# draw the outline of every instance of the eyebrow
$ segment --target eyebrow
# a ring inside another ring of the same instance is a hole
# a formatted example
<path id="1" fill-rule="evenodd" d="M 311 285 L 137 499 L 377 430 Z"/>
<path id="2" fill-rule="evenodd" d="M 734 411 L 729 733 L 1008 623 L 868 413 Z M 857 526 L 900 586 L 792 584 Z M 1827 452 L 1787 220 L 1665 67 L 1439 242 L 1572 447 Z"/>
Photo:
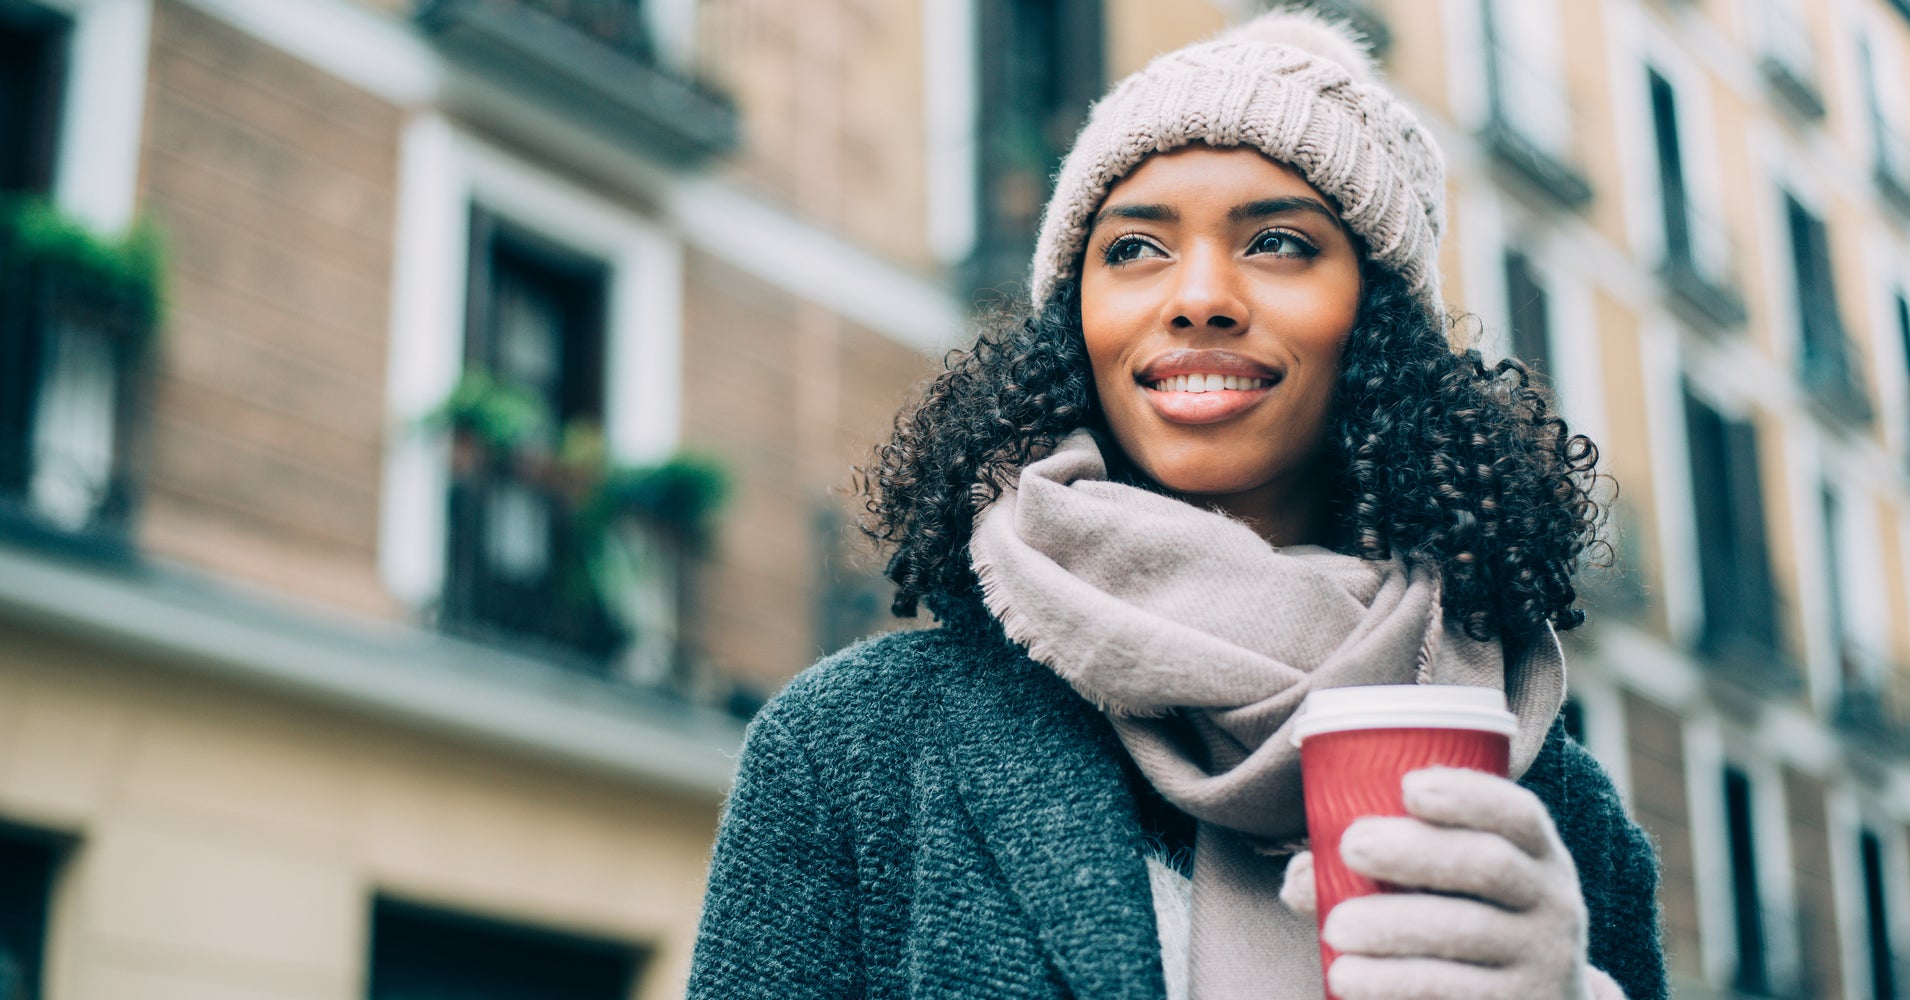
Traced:
<path id="1" fill-rule="evenodd" d="M 1316 214 L 1337 225 L 1341 223 L 1339 216 L 1324 202 L 1308 196 L 1284 196 L 1250 202 L 1235 206 L 1228 213 L 1228 220 L 1235 223 L 1297 211 Z M 1178 222 L 1180 218 L 1178 211 L 1170 205 L 1151 203 L 1137 204 L 1119 204 L 1106 207 L 1096 214 L 1090 225 L 1091 230 L 1110 218 L 1125 218 L 1145 221 Z"/>
<path id="2" fill-rule="evenodd" d="M 1239 222 L 1296 211 L 1308 212 L 1319 215 L 1337 225 L 1341 222 L 1338 215 L 1325 203 L 1315 198 L 1304 196 L 1288 196 L 1260 200 L 1236 206 L 1228 212 L 1229 222 Z"/>
<path id="3" fill-rule="evenodd" d="M 1125 218 L 1145 221 L 1178 222 L 1180 217 L 1178 211 L 1169 205 L 1161 204 L 1122 204 L 1104 207 L 1093 219 L 1090 228 L 1097 227 L 1108 218 Z"/>

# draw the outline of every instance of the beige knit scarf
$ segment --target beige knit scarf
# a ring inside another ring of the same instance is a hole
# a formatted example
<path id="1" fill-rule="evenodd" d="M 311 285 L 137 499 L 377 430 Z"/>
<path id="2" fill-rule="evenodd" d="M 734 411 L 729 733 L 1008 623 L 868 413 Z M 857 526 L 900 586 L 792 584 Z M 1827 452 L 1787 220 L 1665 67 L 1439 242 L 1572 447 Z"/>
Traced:
<path id="1" fill-rule="evenodd" d="M 1521 726 L 1511 748 L 1514 777 L 1528 768 L 1562 702 L 1564 679 L 1561 651 L 1549 631 L 1508 668 L 1498 642 L 1478 642 L 1441 623 L 1436 575 L 1423 568 L 1361 559 L 1312 546 L 1272 547 L 1240 520 L 1109 479 L 1100 446 L 1090 432 L 1078 431 L 1023 470 L 1018 484 L 976 516 L 970 551 L 988 606 L 1009 636 L 1106 712 L 1141 771 L 1167 799 L 1198 820 L 1191 911 L 1190 997 L 1194 1000 L 1322 997 L 1316 928 L 1278 900 L 1286 860 L 1306 833 L 1298 755 L 1290 740 L 1291 717 L 1310 689 L 1410 682 L 1503 687 Z"/>

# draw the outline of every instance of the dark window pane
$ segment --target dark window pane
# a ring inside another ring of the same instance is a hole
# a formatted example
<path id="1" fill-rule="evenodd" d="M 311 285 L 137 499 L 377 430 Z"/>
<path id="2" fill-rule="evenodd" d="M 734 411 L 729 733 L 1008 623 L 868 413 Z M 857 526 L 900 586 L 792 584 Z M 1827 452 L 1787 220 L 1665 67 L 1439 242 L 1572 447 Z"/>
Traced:
<path id="1" fill-rule="evenodd" d="M 1755 861 L 1754 814 L 1750 782 L 1744 772 L 1728 767 L 1724 773 L 1724 792 L 1736 942 L 1738 955 L 1735 985 L 1738 989 L 1762 995 L 1769 993 L 1770 983 L 1765 954 L 1765 930 Z"/>
<path id="2" fill-rule="evenodd" d="M 1549 305 L 1546 291 L 1536 278 L 1530 260 L 1522 253 L 1508 251 L 1504 263 L 1512 352 L 1534 370 L 1550 373 Z"/>
<path id="3" fill-rule="evenodd" d="M 43 958 L 51 885 L 58 850 L 46 841 L 0 836 L 0 1000 L 37 1000 L 41 997 Z"/>
<path id="4" fill-rule="evenodd" d="M 1051 191 L 1051 179 L 1086 115 L 1089 104 L 1104 92 L 1102 11 L 1100 0 L 983 0 L 977 6 L 980 72 L 979 114 L 980 146 L 977 242 L 968 280 L 973 289 L 998 289 L 1024 281 L 1041 211 Z"/>
<path id="5" fill-rule="evenodd" d="M 1860 834 L 1860 849 L 1864 884 L 1867 940 L 1870 962 L 1870 976 L 1873 996 L 1878 1000 L 1895 1000 L 1898 995 L 1889 927 L 1886 874 L 1880 840 L 1873 832 L 1866 830 Z"/>
<path id="6" fill-rule="evenodd" d="M 1760 650 L 1775 651 L 1777 644 L 1775 604 L 1762 509 L 1761 482 L 1755 427 L 1749 423 L 1727 420 L 1687 390 L 1685 394 L 1686 427 L 1700 559 L 1699 571 L 1705 617 L 1704 644 L 1713 653 L 1746 642 Z"/>
<path id="7" fill-rule="evenodd" d="M 1568 698 L 1562 707 L 1561 716 L 1568 735 L 1581 744 L 1585 743 L 1586 736 L 1583 706 L 1576 698 Z"/>
<path id="8" fill-rule="evenodd" d="M 1647 70 L 1662 196 L 1667 258 L 1673 260 L 1687 260 L 1691 257 L 1690 226 L 1680 141 L 1677 125 L 1675 95 L 1670 83 L 1654 70 Z"/>
<path id="9" fill-rule="evenodd" d="M 373 1000 L 627 1000 L 643 957 L 636 947 L 381 900 L 374 907 L 369 998 Z"/>
<path id="10" fill-rule="evenodd" d="M 66 58 L 68 23 L 35 4 L 21 4 L 0 0 L 0 193 L 50 191 L 60 117 L 61 87 Z"/>

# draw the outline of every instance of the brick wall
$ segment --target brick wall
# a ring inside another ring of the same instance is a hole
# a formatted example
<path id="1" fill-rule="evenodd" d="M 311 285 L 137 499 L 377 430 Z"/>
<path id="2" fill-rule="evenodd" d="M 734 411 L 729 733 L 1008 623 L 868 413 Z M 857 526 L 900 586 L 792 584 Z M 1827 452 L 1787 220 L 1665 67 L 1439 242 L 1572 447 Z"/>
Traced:
<path id="1" fill-rule="evenodd" d="M 141 542 L 149 551 L 251 583 L 361 611 L 389 612 L 375 569 L 390 260 L 400 110 L 173 0 L 155 3 L 141 190 L 142 207 L 162 223 L 170 246 L 169 319 L 161 336 L 151 429 L 151 461 Z"/>

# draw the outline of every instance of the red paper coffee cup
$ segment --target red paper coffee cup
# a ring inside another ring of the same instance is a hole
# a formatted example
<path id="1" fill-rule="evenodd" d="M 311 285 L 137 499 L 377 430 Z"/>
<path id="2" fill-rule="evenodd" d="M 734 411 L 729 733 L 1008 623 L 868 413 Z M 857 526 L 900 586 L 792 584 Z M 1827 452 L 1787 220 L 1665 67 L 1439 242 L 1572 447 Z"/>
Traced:
<path id="1" fill-rule="evenodd" d="M 1334 906 L 1351 897 L 1388 890 L 1386 886 L 1352 872 L 1340 861 L 1339 842 L 1348 825 L 1364 815 L 1405 816 L 1401 780 L 1410 771 L 1433 766 L 1463 767 L 1504 776 L 1508 774 L 1510 741 L 1518 726 L 1501 690 L 1477 687 L 1444 685 L 1399 685 L 1326 689 L 1310 692 L 1296 716 L 1293 740 L 1300 747 L 1305 805 L 1314 860 L 1319 922 L 1322 926 Z M 1329 969 L 1336 953 L 1321 941 L 1322 971 Z"/>

